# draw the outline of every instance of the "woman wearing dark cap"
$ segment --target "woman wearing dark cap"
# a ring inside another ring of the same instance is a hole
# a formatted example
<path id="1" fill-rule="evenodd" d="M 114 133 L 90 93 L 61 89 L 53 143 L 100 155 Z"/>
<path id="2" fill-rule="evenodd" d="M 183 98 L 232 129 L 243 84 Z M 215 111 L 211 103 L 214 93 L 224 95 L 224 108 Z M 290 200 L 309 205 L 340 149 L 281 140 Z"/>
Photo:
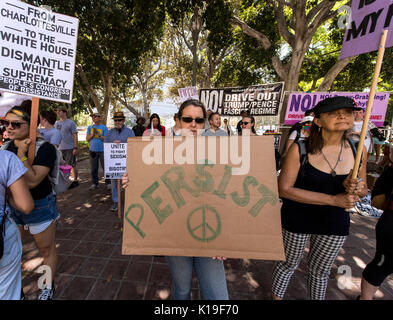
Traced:
<path id="1" fill-rule="evenodd" d="M 160 119 L 158 115 L 159 114 L 153 113 L 150 118 L 150 121 L 143 134 L 143 136 L 153 136 L 157 135 L 161 136 L 165 136 L 165 127 L 160 124 Z"/>
<path id="2" fill-rule="evenodd" d="M 308 294 L 310 299 L 319 300 L 324 299 L 331 268 L 349 233 L 350 220 L 349 213 L 344 209 L 353 207 L 358 197 L 362 197 L 367 194 L 366 179 L 366 151 L 363 150 L 361 166 L 359 172 L 359 176 L 364 181 L 352 180 L 350 174 L 355 162 L 353 145 L 346 138 L 345 132 L 353 126 L 354 116 L 353 111 L 357 109 L 352 99 L 344 97 L 333 97 L 321 101 L 314 107 L 315 117 L 311 129 L 310 136 L 303 141 L 299 140 L 290 147 L 284 162 L 279 180 L 279 194 L 283 201 L 281 212 L 283 237 L 286 261 L 277 264 L 273 274 L 273 299 L 279 300 L 283 298 L 293 273 L 297 268 L 302 258 L 307 241 L 310 240 L 310 250 L 308 256 Z"/>

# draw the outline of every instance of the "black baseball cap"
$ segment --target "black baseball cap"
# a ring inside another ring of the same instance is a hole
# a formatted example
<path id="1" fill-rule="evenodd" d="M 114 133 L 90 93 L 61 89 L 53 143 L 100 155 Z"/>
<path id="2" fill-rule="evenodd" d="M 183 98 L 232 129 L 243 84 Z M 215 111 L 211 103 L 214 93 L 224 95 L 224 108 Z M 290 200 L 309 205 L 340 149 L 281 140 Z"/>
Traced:
<path id="1" fill-rule="evenodd" d="M 352 98 L 341 96 L 337 96 L 335 97 L 327 98 L 323 100 L 322 100 L 312 109 L 314 113 L 317 117 L 322 113 L 330 112 L 333 111 L 341 109 L 348 108 L 355 110 L 362 110 L 362 108 L 358 107 L 354 99 Z"/>

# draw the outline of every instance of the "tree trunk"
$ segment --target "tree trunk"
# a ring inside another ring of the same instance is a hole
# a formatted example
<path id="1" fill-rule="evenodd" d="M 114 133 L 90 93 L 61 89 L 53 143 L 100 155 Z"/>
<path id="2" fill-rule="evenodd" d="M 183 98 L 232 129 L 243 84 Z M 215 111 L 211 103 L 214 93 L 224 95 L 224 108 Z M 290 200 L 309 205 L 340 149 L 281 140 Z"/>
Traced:
<path id="1" fill-rule="evenodd" d="M 146 117 L 150 117 L 150 106 L 147 97 L 147 91 L 145 88 L 142 90 L 141 91 L 143 102 L 144 116 Z"/>
<path id="2" fill-rule="evenodd" d="M 136 110 L 136 106 L 131 102 L 131 104 L 129 104 L 124 100 L 116 93 L 113 94 L 113 98 L 114 98 L 118 101 L 124 106 L 132 113 L 137 117 L 139 117 L 142 115 Z"/>
<path id="3" fill-rule="evenodd" d="M 105 79 L 105 89 L 103 105 L 101 113 L 102 121 L 102 123 L 106 124 L 107 122 L 107 118 L 110 104 L 112 95 L 112 75 L 108 73 L 105 76 L 104 81 Z"/>

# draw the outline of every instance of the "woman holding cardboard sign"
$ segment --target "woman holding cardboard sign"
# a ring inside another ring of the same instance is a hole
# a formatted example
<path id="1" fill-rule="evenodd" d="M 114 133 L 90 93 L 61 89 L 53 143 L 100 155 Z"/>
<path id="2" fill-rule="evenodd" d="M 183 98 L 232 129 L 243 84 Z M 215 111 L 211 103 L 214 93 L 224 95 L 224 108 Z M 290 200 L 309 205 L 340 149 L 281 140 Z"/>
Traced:
<path id="1" fill-rule="evenodd" d="M 201 289 L 202 298 L 208 300 L 229 300 L 228 295 L 225 272 L 223 261 L 226 258 L 220 257 L 211 258 L 207 257 L 194 257 L 168 256 L 166 257 L 172 278 L 172 293 L 175 300 L 189 300 L 191 297 L 192 273 L 194 267 L 195 269 Z M 207 114 L 204 106 L 200 101 L 191 99 L 184 102 L 180 106 L 178 114 L 180 119 L 181 135 L 186 136 L 194 136 L 203 134 Z M 123 188 L 127 187 L 128 181 L 128 177 L 126 173 L 122 180 Z"/>
<path id="2" fill-rule="evenodd" d="M 352 180 L 350 174 L 354 165 L 356 149 L 351 141 L 347 140 L 345 134 L 348 129 L 352 128 L 354 119 L 353 111 L 357 109 L 353 100 L 345 97 L 334 97 L 320 101 L 314 108 L 315 116 L 311 129 L 310 136 L 304 141 L 298 141 L 289 148 L 279 179 L 279 194 L 283 201 L 281 212 L 282 218 L 283 237 L 286 261 L 278 263 L 273 274 L 273 298 L 279 300 L 283 298 L 292 275 L 302 258 L 307 241 L 310 240 L 310 249 L 308 257 L 308 279 L 309 299 L 324 299 L 331 268 L 349 233 L 350 220 L 349 213 L 344 209 L 353 207 L 357 198 L 367 195 L 366 176 L 366 162 L 367 151 L 363 149 L 362 162 L 358 176 L 364 181 Z"/>

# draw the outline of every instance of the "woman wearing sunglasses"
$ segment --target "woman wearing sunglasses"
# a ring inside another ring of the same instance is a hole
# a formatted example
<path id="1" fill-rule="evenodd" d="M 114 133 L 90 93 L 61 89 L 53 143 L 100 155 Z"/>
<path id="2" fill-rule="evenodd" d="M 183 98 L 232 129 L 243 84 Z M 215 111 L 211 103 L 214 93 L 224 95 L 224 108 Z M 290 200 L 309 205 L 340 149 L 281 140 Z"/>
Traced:
<path id="1" fill-rule="evenodd" d="M 36 153 L 32 166 L 27 159 L 27 154 L 30 143 L 29 135 L 30 125 L 31 103 L 20 107 L 14 107 L 7 112 L 5 119 L 2 121 L 11 140 L 9 144 L 5 145 L 7 150 L 12 152 L 17 155 L 24 165 L 27 170 L 25 178 L 34 202 L 34 210 L 28 215 L 18 210 L 11 210 L 11 217 L 20 228 L 21 233 L 24 227 L 29 229 L 44 260 L 44 264 L 51 268 L 52 280 L 56 272 L 57 258 L 55 243 L 55 236 L 56 222 L 59 217 L 59 213 L 56 204 L 56 199 L 48 176 L 56 161 L 56 150 L 54 146 L 47 142 L 42 145 Z M 42 291 L 38 298 L 40 300 L 52 300 L 54 289 L 53 283 L 46 283 L 46 287 Z"/>
<path id="2" fill-rule="evenodd" d="M 241 135 L 245 134 L 245 132 L 249 132 L 249 135 L 254 136 L 256 136 L 255 123 L 255 118 L 252 116 L 251 116 L 248 115 L 243 117 L 240 123 L 241 127 Z"/>
<path id="3" fill-rule="evenodd" d="M 212 258 L 206 257 L 194 257 L 168 256 L 166 257 L 172 278 L 172 294 L 175 300 L 188 300 L 191 298 L 192 276 L 192 272 L 194 267 L 198 279 L 203 300 L 229 300 L 224 266 L 223 261 L 227 258 L 221 257 L 216 257 Z M 201 135 L 204 131 L 207 114 L 204 104 L 197 100 L 191 99 L 183 102 L 180 107 L 178 113 L 180 121 L 181 135 L 186 136 L 194 136 Z M 123 188 L 126 188 L 129 180 L 126 173 L 122 180 Z"/>

